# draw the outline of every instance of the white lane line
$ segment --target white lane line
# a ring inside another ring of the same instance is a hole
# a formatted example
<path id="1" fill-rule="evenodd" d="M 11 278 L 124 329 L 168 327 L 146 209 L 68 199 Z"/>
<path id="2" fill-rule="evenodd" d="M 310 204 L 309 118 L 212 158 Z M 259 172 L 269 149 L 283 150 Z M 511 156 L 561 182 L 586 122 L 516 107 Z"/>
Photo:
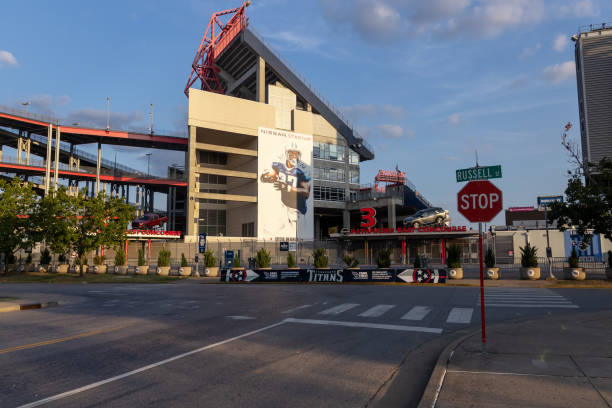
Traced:
<path id="1" fill-rule="evenodd" d="M 319 314 L 328 315 L 336 315 L 342 313 L 355 307 L 359 306 L 359 304 L 349 303 L 345 303 L 325 310 L 321 312 L 319 312 Z"/>
<path id="2" fill-rule="evenodd" d="M 528 308 L 526 307 L 535 308 L 579 308 L 579 306 L 571 304 L 547 304 L 543 303 L 537 304 L 517 304 L 503 303 L 505 304 L 497 303 L 485 303 L 485 307 L 521 307 Z"/>
<path id="3" fill-rule="evenodd" d="M 391 309 L 395 307 L 395 305 L 391 305 L 381 304 L 373 307 L 358 315 L 358 316 L 365 317 L 379 317 Z"/>
<path id="4" fill-rule="evenodd" d="M 473 308 L 453 308 L 450 312 L 446 321 L 448 323 L 456 323 L 461 324 L 470 323 L 473 312 Z"/>
<path id="5" fill-rule="evenodd" d="M 563 296 L 557 295 L 507 295 L 489 294 L 485 294 L 486 297 L 507 298 L 564 298 Z"/>
<path id="6" fill-rule="evenodd" d="M 570 304 L 573 302 L 566 300 L 560 300 L 538 299 L 497 299 L 485 298 L 485 301 L 490 301 L 494 303 L 496 302 L 503 303 L 510 303 L 514 302 L 521 303 L 532 303 L 536 302 L 551 303 L 561 303 Z"/>
<path id="7" fill-rule="evenodd" d="M 122 374 L 62 393 L 17 407 L 19 408 L 31 408 L 40 406 L 50 402 L 55 401 L 113 382 L 166 364 L 203 351 L 246 337 L 259 333 L 284 324 L 287 321 L 283 321 L 230 338 L 184 353 L 175 356 Z"/>
<path id="8" fill-rule="evenodd" d="M 312 306 L 312 304 L 305 304 L 307 305 L 303 305 L 286 310 L 280 313 L 286 314 L 290 313 L 303 309 L 307 308 Z"/>
<path id="9" fill-rule="evenodd" d="M 419 321 L 424 319 L 424 318 L 431 310 L 431 308 L 426 306 L 415 306 L 409 311 L 401 317 L 401 319 L 408 320 L 415 320 Z"/>
<path id="10" fill-rule="evenodd" d="M 414 326 L 394 325 L 388 324 L 379 324 L 358 322 L 340 321 L 305 319 L 287 318 L 284 322 L 293 323 L 297 323 L 319 325 L 340 326 L 345 327 L 368 328 L 389 330 L 402 331 L 420 332 L 440 334 L 443 330 L 440 328 L 420 327 Z"/>

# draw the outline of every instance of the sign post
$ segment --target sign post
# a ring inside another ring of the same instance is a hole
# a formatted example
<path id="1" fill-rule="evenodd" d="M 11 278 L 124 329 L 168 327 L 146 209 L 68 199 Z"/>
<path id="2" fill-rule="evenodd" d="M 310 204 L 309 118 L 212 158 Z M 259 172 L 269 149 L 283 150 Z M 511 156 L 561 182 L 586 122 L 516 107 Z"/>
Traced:
<path id="1" fill-rule="evenodd" d="M 547 243 L 546 254 L 548 259 L 549 269 L 549 279 L 554 280 L 557 278 L 553 275 L 552 268 L 552 250 L 550 246 L 549 231 L 549 226 L 547 214 L 548 208 L 551 203 L 558 202 L 563 202 L 563 196 L 538 196 L 537 199 L 538 208 L 540 209 L 544 206 L 545 215 L 545 219 L 546 235 Z"/>
<path id="2" fill-rule="evenodd" d="M 485 302 L 484 291 L 484 273 L 483 260 L 482 237 L 482 222 L 489 222 L 501 211 L 503 206 L 502 199 L 502 192 L 494 185 L 490 181 L 483 180 L 481 181 L 471 181 L 459 191 L 457 196 L 458 210 L 461 214 L 471 222 L 479 222 L 479 257 L 480 279 L 481 322 L 482 334 L 482 341 L 483 353 L 486 352 Z"/>

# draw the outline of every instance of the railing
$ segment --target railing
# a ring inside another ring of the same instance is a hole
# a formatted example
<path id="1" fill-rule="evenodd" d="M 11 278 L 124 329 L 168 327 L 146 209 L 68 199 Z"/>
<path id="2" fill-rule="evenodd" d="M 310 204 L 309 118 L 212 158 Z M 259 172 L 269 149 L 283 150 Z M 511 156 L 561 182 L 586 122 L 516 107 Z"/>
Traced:
<path id="1" fill-rule="evenodd" d="M 19 116 L 25 118 L 36 120 L 47 123 L 51 123 L 57 126 L 60 122 L 59 118 L 49 116 L 36 113 L 21 109 L 13 108 L 9 107 L 5 105 L 0 105 L 0 111 L 11 114 Z"/>
<path id="2" fill-rule="evenodd" d="M 340 110 L 336 108 L 324 97 L 320 91 L 316 88 L 292 65 L 275 47 L 250 25 L 249 25 L 248 30 L 254 34 L 260 41 L 266 45 L 274 55 L 286 65 L 288 69 L 306 85 L 309 89 L 312 92 L 333 112 L 352 130 L 359 142 L 367 148 L 370 152 L 374 152 L 372 146 L 362 137 L 358 133 L 353 125 L 344 115 Z"/>
<path id="3" fill-rule="evenodd" d="M 605 23 L 597 24 L 583 25 L 578 27 L 578 34 L 586 33 L 595 31 L 608 29 L 612 29 L 612 24 L 603 22 Z"/>

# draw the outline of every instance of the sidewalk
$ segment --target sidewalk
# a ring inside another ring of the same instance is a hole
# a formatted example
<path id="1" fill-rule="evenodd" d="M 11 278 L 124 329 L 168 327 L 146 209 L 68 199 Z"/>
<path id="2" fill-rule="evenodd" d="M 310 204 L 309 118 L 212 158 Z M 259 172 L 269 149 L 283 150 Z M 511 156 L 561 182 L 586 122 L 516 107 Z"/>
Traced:
<path id="1" fill-rule="evenodd" d="M 571 314 L 516 323 L 508 323 L 491 326 L 487 332 L 487 354 L 482 354 L 480 330 L 458 340 L 446 348 L 440 357 L 418 408 L 477 407 L 582 407 L 595 408 L 612 406 L 612 311 L 583 314 Z"/>

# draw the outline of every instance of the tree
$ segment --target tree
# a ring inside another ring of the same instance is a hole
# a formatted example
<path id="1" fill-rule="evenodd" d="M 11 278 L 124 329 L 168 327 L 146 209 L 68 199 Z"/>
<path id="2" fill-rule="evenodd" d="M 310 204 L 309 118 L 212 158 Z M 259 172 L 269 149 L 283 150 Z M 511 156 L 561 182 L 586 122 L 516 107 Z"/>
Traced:
<path id="1" fill-rule="evenodd" d="M 12 181 L 0 180 L 0 252 L 5 255 L 5 262 L 16 249 L 28 247 L 32 242 L 31 228 L 32 224 L 29 218 L 36 203 L 37 199 L 36 195 L 30 183 L 24 182 L 16 176 Z"/>
<path id="2" fill-rule="evenodd" d="M 75 232 L 77 220 L 75 215 L 76 198 L 68 194 L 66 187 L 62 186 L 54 194 L 50 194 L 39 200 L 32 214 L 31 221 L 32 235 L 37 242 L 44 240 L 54 253 L 61 254 L 65 254 L 72 249 L 76 239 Z"/>

